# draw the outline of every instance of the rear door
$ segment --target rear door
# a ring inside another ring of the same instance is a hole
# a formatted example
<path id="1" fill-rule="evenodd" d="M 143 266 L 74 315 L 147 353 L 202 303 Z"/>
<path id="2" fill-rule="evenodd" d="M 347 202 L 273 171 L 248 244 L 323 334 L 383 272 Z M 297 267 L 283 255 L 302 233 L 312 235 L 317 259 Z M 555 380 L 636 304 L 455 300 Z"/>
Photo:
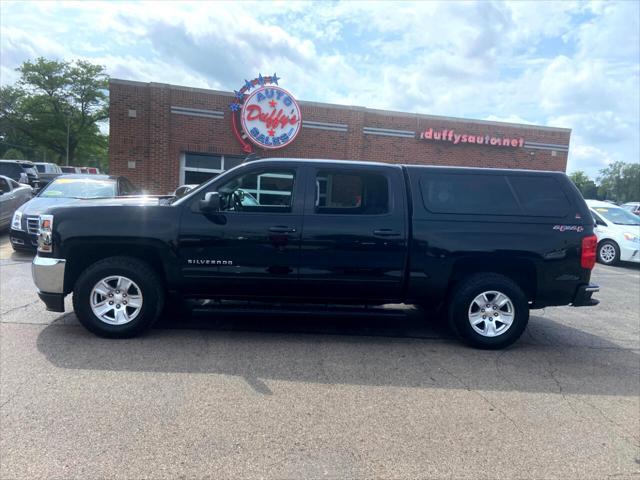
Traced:
<path id="1" fill-rule="evenodd" d="M 26 202 L 32 198 L 32 189 L 28 186 L 23 186 L 12 180 L 10 180 L 11 187 L 13 188 L 13 192 L 12 192 L 15 196 L 15 207 L 16 209 Z"/>
<path id="2" fill-rule="evenodd" d="M 364 299 L 395 300 L 401 297 L 402 292 L 407 246 L 406 201 L 402 171 L 399 167 L 377 166 L 360 166 L 332 164 L 325 166 L 317 164 L 308 166 L 304 222 L 300 263 L 300 283 L 305 292 L 310 296 L 330 299 L 334 298 L 359 300 Z"/>

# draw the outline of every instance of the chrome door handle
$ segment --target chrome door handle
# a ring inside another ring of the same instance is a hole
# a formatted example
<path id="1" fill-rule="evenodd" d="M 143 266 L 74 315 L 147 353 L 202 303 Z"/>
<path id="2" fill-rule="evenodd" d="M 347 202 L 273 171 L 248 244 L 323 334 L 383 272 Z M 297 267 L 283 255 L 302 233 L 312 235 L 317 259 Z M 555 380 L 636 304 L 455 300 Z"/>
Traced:
<path id="1" fill-rule="evenodd" d="M 373 231 L 374 236 L 385 237 L 396 237 L 400 236 L 400 233 L 396 231 L 389 229 L 377 229 Z"/>
<path id="2" fill-rule="evenodd" d="M 296 229 L 292 227 L 284 226 L 273 226 L 269 228 L 269 232 L 274 233 L 284 234 L 285 233 L 295 233 Z"/>

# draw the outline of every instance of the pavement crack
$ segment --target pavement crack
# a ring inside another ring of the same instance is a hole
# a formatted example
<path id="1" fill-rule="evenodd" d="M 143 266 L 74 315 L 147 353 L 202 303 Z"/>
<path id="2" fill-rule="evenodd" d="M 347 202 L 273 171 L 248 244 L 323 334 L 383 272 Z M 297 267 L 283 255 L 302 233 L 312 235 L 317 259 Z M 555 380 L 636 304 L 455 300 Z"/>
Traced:
<path id="1" fill-rule="evenodd" d="M 511 423 L 516 430 L 522 435 L 524 435 L 524 432 L 515 421 L 514 419 L 507 415 L 505 411 L 495 404 L 487 397 L 477 390 L 473 389 L 462 379 L 441 365 L 440 364 L 440 368 L 460 383 L 468 391 L 477 395 L 489 405 L 492 407 L 493 411 L 495 411 L 502 417 Z"/>
<path id="2" fill-rule="evenodd" d="M 562 384 L 555 374 L 558 370 L 551 363 L 547 358 L 547 368 L 546 370 L 550 377 L 556 385 L 558 392 L 561 396 L 564 402 L 575 415 L 582 419 L 586 419 L 572 404 L 569 400 L 564 391 Z"/>
<path id="3" fill-rule="evenodd" d="M 603 410 L 594 404 L 590 402 L 584 398 L 581 398 L 582 403 L 587 405 L 597 412 L 602 419 L 614 429 L 612 430 L 617 430 L 620 436 L 620 438 L 635 448 L 640 448 L 640 439 L 628 434 L 624 426 L 619 424 L 605 414 Z"/>
<path id="4" fill-rule="evenodd" d="M 0 263 L 0 267 L 22 265 L 26 263 L 32 263 L 29 261 L 16 261 L 18 262 L 4 263 Z"/>
<path id="5" fill-rule="evenodd" d="M 508 377 L 504 374 L 501 368 L 502 362 L 503 357 L 509 352 L 509 348 L 501 351 L 495 356 L 494 363 L 496 373 L 498 377 L 507 382 L 512 388 L 517 388 L 517 385 Z"/>
<path id="6" fill-rule="evenodd" d="M 41 300 L 36 300 L 26 304 L 12 308 L 6 311 L 0 312 L 0 315 L 5 315 L 13 312 L 39 303 L 40 301 Z"/>

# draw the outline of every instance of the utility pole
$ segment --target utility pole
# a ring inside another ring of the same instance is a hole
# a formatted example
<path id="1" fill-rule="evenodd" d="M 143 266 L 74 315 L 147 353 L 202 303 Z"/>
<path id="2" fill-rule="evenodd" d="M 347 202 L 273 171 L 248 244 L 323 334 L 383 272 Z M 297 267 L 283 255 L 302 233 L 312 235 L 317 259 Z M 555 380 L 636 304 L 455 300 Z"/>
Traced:
<path id="1" fill-rule="evenodd" d="M 66 161 L 65 165 L 69 167 L 69 146 L 70 126 L 70 117 L 68 113 L 67 115 L 67 128 L 66 147 Z"/>

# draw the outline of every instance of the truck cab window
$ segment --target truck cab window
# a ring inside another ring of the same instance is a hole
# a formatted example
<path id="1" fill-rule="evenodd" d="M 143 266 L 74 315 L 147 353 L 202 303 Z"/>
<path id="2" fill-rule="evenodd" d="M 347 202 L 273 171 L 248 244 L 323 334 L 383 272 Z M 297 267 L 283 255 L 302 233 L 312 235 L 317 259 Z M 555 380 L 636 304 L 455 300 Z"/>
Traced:
<path id="1" fill-rule="evenodd" d="M 353 173 L 341 171 L 319 171 L 316 176 L 315 212 L 322 214 L 383 214 L 389 212 L 389 203 L 388 182 L 384 175 L 372 173 Z"/>
<path id="2" fill-rule="evenodd" d="M 226 211 L 271 212 L 290 212 L 291 208 L 295 176 L 292 170 L 254 172 L 236 177 L 218 188 L 221 198 L 221 210 Z"/>

